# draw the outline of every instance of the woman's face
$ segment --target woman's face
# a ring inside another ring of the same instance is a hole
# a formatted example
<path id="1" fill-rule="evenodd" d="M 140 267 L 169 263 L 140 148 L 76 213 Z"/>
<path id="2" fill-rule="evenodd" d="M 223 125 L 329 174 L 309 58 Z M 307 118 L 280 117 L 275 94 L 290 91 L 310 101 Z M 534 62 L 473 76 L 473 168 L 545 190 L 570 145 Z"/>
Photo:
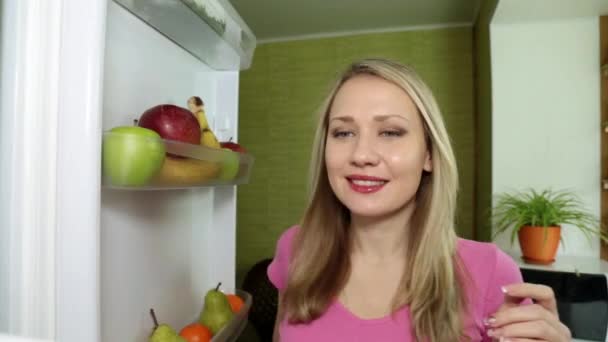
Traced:
<path id="1" fill-rule="evenodd" d="M 425 142 L 423 123 L 414 103 L 406 92 L 396 85 L 380 78 L 368 75 L 359 75 L 345 82 L 336 95 L 330 110 L 325 156 L 329 182 L 338 199 L 355 215 L 370 217 L 390 214 L 404 208 L 414 198 L 420 183 L 423 170 L 431 172 L 432 164 Z"/>

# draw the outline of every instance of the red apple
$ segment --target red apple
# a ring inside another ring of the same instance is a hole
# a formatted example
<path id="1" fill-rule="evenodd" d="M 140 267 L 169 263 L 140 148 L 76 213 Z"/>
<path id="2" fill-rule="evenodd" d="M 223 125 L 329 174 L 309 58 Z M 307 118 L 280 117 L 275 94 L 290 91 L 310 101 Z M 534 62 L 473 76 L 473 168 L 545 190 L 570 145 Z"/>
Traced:
<path id="1" fill-rule="evenodd" d="M 247 150 L 242 146 L 237 143 L 233 142 L 232 143 L 232 138 L 230 138 L 229 141 L 224 142 L 220 142 L 220 146 L 223 148 L 226 148 L 231 150 L 235 152 L 243 153 L 247 153 Z"/>
<path id="2" fill-rule="evenodd" d="M 158 105 L 147 110 L 142 114 L 138 122 L 138 126 L 150 129 L 158 133 L 164 139 L 173 140 L 198 145 L 200 144 L 201 136 L 200 126 L 198 121 L 190 111 L 181 107 L 169 104 Z"/>

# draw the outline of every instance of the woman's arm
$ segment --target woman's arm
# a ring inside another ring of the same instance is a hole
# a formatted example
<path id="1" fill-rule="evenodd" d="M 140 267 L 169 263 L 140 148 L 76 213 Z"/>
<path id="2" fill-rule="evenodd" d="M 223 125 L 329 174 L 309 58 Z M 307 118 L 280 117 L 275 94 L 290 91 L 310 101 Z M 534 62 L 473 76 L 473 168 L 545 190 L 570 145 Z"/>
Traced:
<path id="1" fill-rule="evenodd" d="M 281 319 L 281 308 L 282 296 L 279 292 L 278 298 L 277 309 L 277 315 L 274 327 L 273 336 L 272 342 L 280 342 L 279 329 L 279 327 Z"/>

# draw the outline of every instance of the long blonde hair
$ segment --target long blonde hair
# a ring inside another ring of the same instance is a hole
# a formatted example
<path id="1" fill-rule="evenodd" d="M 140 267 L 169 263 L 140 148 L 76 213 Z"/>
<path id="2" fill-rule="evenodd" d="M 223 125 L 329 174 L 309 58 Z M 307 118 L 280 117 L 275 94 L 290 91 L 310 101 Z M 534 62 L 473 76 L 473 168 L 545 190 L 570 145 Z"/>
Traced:
<path id="1" fill-rule="evenodd" d="M 283 295 L 281 311 L 291 323 L 309 322 L 319 317 L 345 285 L 350 271 L 350 247 L 347 227 L 350 220 L 349 210 L 337 199 L 330 186 L 324 156 L 329 114 L 335 95 L 345 82 L 358 75 L 370 75 L 384 79 L 401 87 L 413 100 L 424 123 L 425 135 L 433 165 L 431 173 L 424 173 L 416 195 L 416 208 L 411 220 L 408 235 L 406 270 L 393 301 L 393 313 L 404 305 L 409 305 L 412 319 L 413 332 L 418 340 L 441 341 L 455 341 L 465 338 L 462 316 L 467 310 L 461 265 L 456 252 L 457 239 L 454 226 L 458 179 L 455 158 L 440 110 L 429 88 L 411 68 L 391 61 L 379 59 L 367 59 L 352 64 L 341 76 L 322 106 L 315 137 L 310 170 L 310 200 L 294 242 L 287 287 Z"/>

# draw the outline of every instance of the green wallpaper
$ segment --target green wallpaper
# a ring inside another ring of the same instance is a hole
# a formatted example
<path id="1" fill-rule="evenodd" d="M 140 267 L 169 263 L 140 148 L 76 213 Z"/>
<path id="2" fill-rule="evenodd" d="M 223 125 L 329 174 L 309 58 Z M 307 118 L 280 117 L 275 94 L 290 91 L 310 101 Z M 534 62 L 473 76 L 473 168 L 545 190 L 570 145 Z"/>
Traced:
<path id="1" fill-rule="evenodd" d="M 238 187 L 237 232 L 237 284 L 241 283 L 244 274 L 257 260 L 273 256 L 276 240 L 283 230 L 299 221 L 305 205 L 307 173 L 314 125 L 314 115 L 326 92 L 338 73 L 351 61 L 366 57 L 386 57 L 413 65 L 434 91 L 444 114 L 456 152 L 461 180 L 461 191 L 459 196 L 458 227 L 460 236 L 472 238 L 474 222 L 474 116 L 473 27 L 454 28 L 375 34 L 262 44 L 257 47 L 251 69 L 241 72 L 239 110 L 239 140 L 256 158 L 249 184 Z"/>
<path id="2" fill-rule="evenodd" d="M 492 203 L 492 115 L 492 108 L 490 38 L 490 22 L 499 0 L 484 0 L 481 4 L 479 15 L 474 31 L 476 87 L 476 139 L 477 143 L 475 177 L 476 181 L 475 188 L 475 224 L 476 230 L 475 239 L 483 241 L 491 241 L 491 228 L 489 216 Z"/>

